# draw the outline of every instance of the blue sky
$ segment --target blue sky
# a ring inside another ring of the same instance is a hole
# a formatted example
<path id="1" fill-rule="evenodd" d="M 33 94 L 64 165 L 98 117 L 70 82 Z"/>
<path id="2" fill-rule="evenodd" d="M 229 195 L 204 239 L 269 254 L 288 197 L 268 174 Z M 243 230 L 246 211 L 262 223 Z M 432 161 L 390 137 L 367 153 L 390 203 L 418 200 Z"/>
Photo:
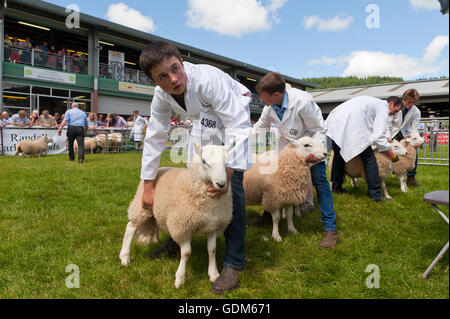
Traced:
<path id="1" fill-rule="evenodd" d="M 441 15 L 438 0 L 327 0 L 317 1 L 295 0 L 99 0 L 49 0 L 49 2 L 65 7 L 70 4 L 76 4 L 83 13 L 133 27 L 162 37 L 297 78 L 311 77 L 355 75 L 361 77 L 372 75 L 400 76 L 408 80 L 426 77 L 449 76 L 449 15 Z"/>

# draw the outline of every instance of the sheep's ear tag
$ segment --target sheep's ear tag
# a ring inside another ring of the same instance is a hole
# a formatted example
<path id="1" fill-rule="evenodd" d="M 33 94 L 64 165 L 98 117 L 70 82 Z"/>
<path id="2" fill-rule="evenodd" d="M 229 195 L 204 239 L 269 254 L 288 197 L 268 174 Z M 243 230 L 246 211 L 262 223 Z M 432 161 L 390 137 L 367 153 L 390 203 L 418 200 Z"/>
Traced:
<path id="1" fill-rule="evenodd" d="M 295 140 L 288 138 L 287 139 L 289 143 L 295 143 Z"/>

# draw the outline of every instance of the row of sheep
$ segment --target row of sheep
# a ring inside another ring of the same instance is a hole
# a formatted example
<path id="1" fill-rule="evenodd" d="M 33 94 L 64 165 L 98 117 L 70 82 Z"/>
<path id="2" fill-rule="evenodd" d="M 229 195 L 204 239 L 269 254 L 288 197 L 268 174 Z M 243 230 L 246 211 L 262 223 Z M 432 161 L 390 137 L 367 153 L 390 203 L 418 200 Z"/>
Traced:
<path id="1" fill-rule="evenodd" d="M 111 133 L 109 134 L 99 134 L 94 137 L 85 137 L 84 142 L 85 152 L 90 151 L 91 155 L 98 148 L 103 152 L 107 152 L 110 148 L 114 152 L 119 152 L 123 144 L 124 139 L 122 133 Z M 28 157 L 31 155 L 35 155 L 40 157 L 42 154 L 46 154 L 50 143 L 53 143 L 53 139 L 48 136 L 43 136 L 38 139 L 32 140 L 33 139 L 20 141 L 16 148 L 15 155 L 21 157 Z M 78 150 L 78 145 L 76 139 L 74 142 L 74 149 L 76 153 Z"/>
<path id="2" fill-rule="evenodd" d="M 226 228 L 232 217 L 232 205 L 231 186 L 226 194 L 218 199 L 209 197 L 206 192 L 206 182 L 210 182 L 214 185 L 220 185 L 226 182 L 226 156 L 228 149 L 224 146 L 214 146 L 210 145 L 202 148 L 195 146 L 192 164 L 187 168 L 160 168 L 156 179 L 153 211 L 142 208 L 141 203 L 143 191 L 143 181 L 139 184 L 137 192 L 128 209 L 128 222 L 119 257 L 123 266 L 130 265 L 130 253 L 132 240 L 136 234 L 138 242 L 145 244 L 158 241 L 158 229 L 168 233 L 179 244 L 181 251 L 181 259 L 175 278 L 175 287 L 179 288 L 185 280 L 186 264 L 191 252 L 191 237 L 198 234 L 207 234 L 209 261 L 208 274 L 212 283 L 218 277 L 218 273 L 215 259 L 216 239 Z M 278 242 L 282 241 L 278 228 L 281 212 L 285 209 L 289 232 L 297 233 L 292 220 L 294 207 L 305 203 L 310 185 L 310 164 L 306 161 L 311 154 L 320 160 L 324 160 L 328 153 L 320 143 L 310 137 L 304 137 L 292 142 L 277 155 L 270 152 L 262 154 L 245 174 L 243 182 L 247 205 L 261 204 L 263 209 L 271 213 L 273 221 L 272 238 Z M 396 154 L 402 157 L 396 166 L 386 164 L 381 154 L 376 155 L 380 168 L 380 179 L 384 180 L 393 173 L 399 176 L 402 184 L 407 172 L 413 169 L 415 160 L 415 148 L 423 144 L 423 139 L 415 134 L 407 137 L 400 143 L 396 141 L 392 142 L 392 148 Z M 364 177 L 362 166 L 358 166 L 361 159 L 355 159 L 355 163 L 349 163 L 346 171 L 351 178 Z M 275 158 L 278 167 L 272 174 L 263 174 L 272 163 Z M 407 190 L 402 185 L 402 192 Z"/>
<path id="3" fill-rule="evenodd" d="M 88 150 L 92 154 L 98 149 L 105 153 L 110 149 L 114 152 L 119 152 L 123 144 L 124 139 L 122 133 L 111 133 L 109 134 L 99 134 L 93 137 L 85 137 L 84 142 L 84 146 L 86 153 Z M 76 139 L 74 143 L 74 149 L 76 153 L 78 150 L 78 145 Z"/>

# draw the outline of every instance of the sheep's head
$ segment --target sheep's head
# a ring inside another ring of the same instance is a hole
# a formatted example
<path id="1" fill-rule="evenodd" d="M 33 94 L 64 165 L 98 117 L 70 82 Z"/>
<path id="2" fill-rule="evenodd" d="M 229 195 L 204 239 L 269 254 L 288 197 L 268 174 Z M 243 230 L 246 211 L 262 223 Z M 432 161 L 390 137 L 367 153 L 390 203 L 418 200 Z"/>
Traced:
<path id="1" fill-rule="evenodd" d="M 222 190 L 227 186 L 227 182 L 226 165 L 227 161 L 228 153 L 232 146 L 226 146 L 208 145 L 201 148 L 198 144 L 194 144 L 194 150 L 193 163 L 199 164 L 199 168 L 200 178 L 205 181 L 210 181 L 214 187 L 218 190 Z"/>
<path id="2" fill-rule="evenodd" d="M 298 154 L 304 158 L 307 162 L 314 163 L 319 162 L 326 158 L 327 154 L 325 149 L 320 142 L 310 137 L 305 136 L 297 140 L 292 140 L 288 138 L 289 143 L 289 147 L 294 148 Z"/>
<path id="3" fill-rule="evenodd" d="M 404 140 L 407 143 L 415 147 L 419 147 L 423 145 L 425 143 L 425 139 L 416 134 L 413 134 L 406 136 Z"/>
<path id="4" fill-rule="evenodd" d="M 407 155 L 407 151 L 405 147 L 398 141 L 396 140 L 394 140 L 390 143 L 391 149 L 394 153 L 395 154 L 399 156 L 403 156 Z"/>
<path id="5" fill-rule="evenodd" d="M 48 143 L 53 143 L 53 139 L 51 137 L 47 136 L 42 136 L 42 140 L 43 139 L 45 143 L 50 144 Z"/>

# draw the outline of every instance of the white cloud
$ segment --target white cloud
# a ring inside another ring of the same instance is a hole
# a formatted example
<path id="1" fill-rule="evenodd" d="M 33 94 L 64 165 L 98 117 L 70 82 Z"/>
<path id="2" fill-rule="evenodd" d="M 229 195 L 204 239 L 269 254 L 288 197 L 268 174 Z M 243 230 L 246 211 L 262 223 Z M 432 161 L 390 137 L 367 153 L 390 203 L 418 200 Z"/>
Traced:
<path id="1" fill-rule="evenodd" d="M 351 16 L 339 15 L 328 19 L 324 19 L 319 16 L 315 15 L 316 16 L 311 16 L 303 18 L 303 25 L 305 29 L 310 29 L 314 27 L 319 31 L 325 32 L 330 31 L 341 31 L 347 29 L 353 21 L 355 19 Z"/>
<path id="2" fill-rule="evenodd" d="M 412 57 L 406 54 L 389 53 L 378 51 L 365 51 L 361 50 L 352 52 L 348 57 L 324 57 L 310 61 L 308 65 L 345 66 L 342 76 L 355 76 L 359 77 L 376 76 L 389 76 L 402 77 L 406 79 L 416 78 L 422 75 L 436 73 L 441 71 L 446 62 L 438 60 L 449 43 L 449 36 L 443 36 L 441 35 L 434 38 L 424 51 L 423 57 Z"/>
<path id="3" fill-rule="evenodd" d="M 121 2 L 116 4 L 111 4 L 108 8 L 108 10 L 105 16 L 109 21 L 113 22 L 132 28 L 146 32 L 155 31 L 156 27 L 153 20 L 149 17 L 145 16 L 140 12 L 127 6 L 127 5 Z"/>
<path id="4" fill-rule="evenodd" d="M 193 28 L 201 28 L 219 33 L 223 35 L 229 35 L 239 37 L 245 34 L 260 31 L 266 31 L 271 28 L 273 22 L 279 22 L 275 12 L 285 4 L 287 0 L 269 0 L 269 2 L 265 7 L 261 2 L 257 0 L 188 0 L 187 25 Z"/>
<path id="5" fill-rule="evenodd" d="M 431 10 L 440 9 L 440 5 L 438 1 L 439 0 L 410 0 L 410 3 L 414 9 L 415 10 L 425 9 L 426 10 Z"/>

